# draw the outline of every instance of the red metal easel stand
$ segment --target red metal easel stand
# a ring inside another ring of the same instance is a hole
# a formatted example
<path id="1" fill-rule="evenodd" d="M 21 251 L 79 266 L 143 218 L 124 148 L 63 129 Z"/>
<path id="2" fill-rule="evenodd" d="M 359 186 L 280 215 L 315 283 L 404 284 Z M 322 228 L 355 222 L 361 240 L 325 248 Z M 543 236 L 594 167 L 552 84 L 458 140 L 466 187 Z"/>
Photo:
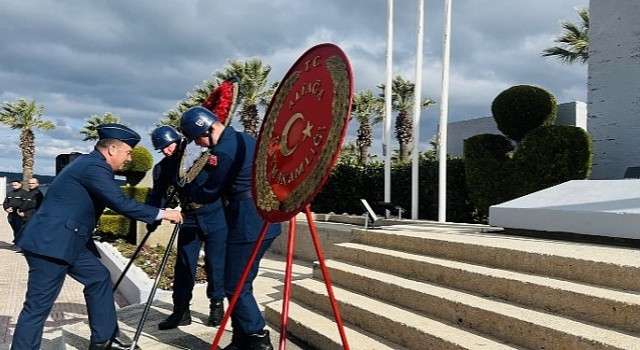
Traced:
<path id="1" fill-rule="evenodd" d="M 349 350 L 349 347 L 342 320 L 335 297 L 316 228 L 309 206 L 305 205 L 305 212 L 314 246 L 330 301 L 342 342 L 344 350 Z M 296 229 L 296 221 L 294 216 L 289 220 L 289 233 L 287 246 L 286 261 L 283 296 L 283 303 L 281 315 L 281 324 L 279 344 L 279 350 L 286 350 L 286 339 L 291 288 L 294 246 Z M 250 258 L 246 265 L 245 269 L 227 309 L 210 350 L 217 350 L 221 338 L 228 320 L 234 308 L 242 288 L 264 238 L 270 223 L 266 222 L 263 226 Z"/>

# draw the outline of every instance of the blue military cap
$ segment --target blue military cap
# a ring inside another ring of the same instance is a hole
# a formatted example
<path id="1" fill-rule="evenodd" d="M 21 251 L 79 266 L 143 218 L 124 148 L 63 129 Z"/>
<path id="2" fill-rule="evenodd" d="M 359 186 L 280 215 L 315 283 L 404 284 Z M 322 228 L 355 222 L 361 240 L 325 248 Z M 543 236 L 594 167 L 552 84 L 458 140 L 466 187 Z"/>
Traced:
<path id="1" fill-rule="evenodd" d="M 139 134 L 127 127 L 121 124 L 113 123 L 99 125 L 96 129 L 100 140 L 107 139 L 116 139 L 121 141 L 127 144 L 133 148 L 137 145 L 141 138 Z"/>

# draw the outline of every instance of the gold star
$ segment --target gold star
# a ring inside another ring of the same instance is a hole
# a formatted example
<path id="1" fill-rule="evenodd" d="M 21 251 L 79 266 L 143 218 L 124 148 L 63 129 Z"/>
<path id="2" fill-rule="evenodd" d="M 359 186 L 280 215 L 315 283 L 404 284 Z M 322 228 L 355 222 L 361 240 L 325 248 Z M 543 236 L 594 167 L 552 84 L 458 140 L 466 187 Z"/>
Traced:
<path id="1" fill-rule="evenodd" d="M 307 125 L 305 129 L 302 132 L 304 136 L 303 138 L 303 142 L 307 137 L 311 137 L 311 132 L 313 127 L 311 123 L 308 121 L 307 120 Z"/>

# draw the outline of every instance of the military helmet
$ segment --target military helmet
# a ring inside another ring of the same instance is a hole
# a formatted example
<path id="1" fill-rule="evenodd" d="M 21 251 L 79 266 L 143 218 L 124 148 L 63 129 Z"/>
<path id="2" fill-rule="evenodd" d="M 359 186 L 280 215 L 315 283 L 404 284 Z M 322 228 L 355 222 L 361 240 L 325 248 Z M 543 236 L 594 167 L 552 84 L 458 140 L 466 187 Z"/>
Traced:
<path id="1" fill-rule="evenodd" d="M 161 150 L 168 146 L 172 143 L 180 141 L 181 137 L 179 133 L 173 127 L 166 125 L 158 127 L 152 132 L 151 139 L 154 149 Z"/>
<path id="2" fill-rule="evenodd" d="M 205 108 L 200 106 L 196 106 L 189 109 L 182 114 L 180 121 L 180 128 L 185 137 L 190 141 L 208 133 L 214 122 L 216 122 L 218 118 L 214 113 Z"/>

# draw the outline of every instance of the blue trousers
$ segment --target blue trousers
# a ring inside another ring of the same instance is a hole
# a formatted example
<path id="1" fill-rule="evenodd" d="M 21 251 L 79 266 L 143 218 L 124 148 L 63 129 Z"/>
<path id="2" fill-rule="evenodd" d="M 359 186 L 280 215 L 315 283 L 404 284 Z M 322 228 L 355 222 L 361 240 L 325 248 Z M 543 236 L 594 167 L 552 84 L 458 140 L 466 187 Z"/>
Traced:
<path id="1" fill-rule="evenodd" d="M 80 255 L 73 266 L 60 260 L 24 252 L 29 267 L 28 284 L 25 301 L 17 322 L 14 333 L 11 350 L 39 350 L 41 342 L 44 324 L 63 285 L 67 274 L 85 286 L 83 291 L 86 302 L 91 333 L 90 341 L 96 343 L 106 342 L 118 335 L 118 328 L 112 288 L 112 284 L 109 272 L 93 253 L 86 249 Z"/>
<path id="2" fill-rule="evenodd" d="M 211 232 L 203 232 L 198 226 L 182 226 L 178 238 L 177 258 L 174 270 L 175 276 L 173 290 L 173 296 L 174 304 L 187 304 L 192 298 L 192 292 L 194 288 L 197 264 L 202 244 L 204 244 L 205 252 L 205 270 L 207 278 L 207 287 L 206 294 L 209 299 L 221 299 L 225 298 L 224 281 L 225 249 L 226 245 L 226 226 L 224 229 Z"/>
<path id="3" fill-rule="evenodd" d="M 261 313 L 256 300 L 253 294 L 253 282 L 257 276 L 260 262 L 266 251 L 271 245 L 274 239 L 265 239 L 262 243 L 246 280 L 242 288 L 231 316 L 233 330 L 242 334 L 254 334 L 261 331 L 265 326 L 265 320 Z M 225 290 L 230 301 L 232 297 L 253 250 L 255 242 L 248 243 L 228 243 L 227 248 L 227 257 L 225 267 Z"/>

